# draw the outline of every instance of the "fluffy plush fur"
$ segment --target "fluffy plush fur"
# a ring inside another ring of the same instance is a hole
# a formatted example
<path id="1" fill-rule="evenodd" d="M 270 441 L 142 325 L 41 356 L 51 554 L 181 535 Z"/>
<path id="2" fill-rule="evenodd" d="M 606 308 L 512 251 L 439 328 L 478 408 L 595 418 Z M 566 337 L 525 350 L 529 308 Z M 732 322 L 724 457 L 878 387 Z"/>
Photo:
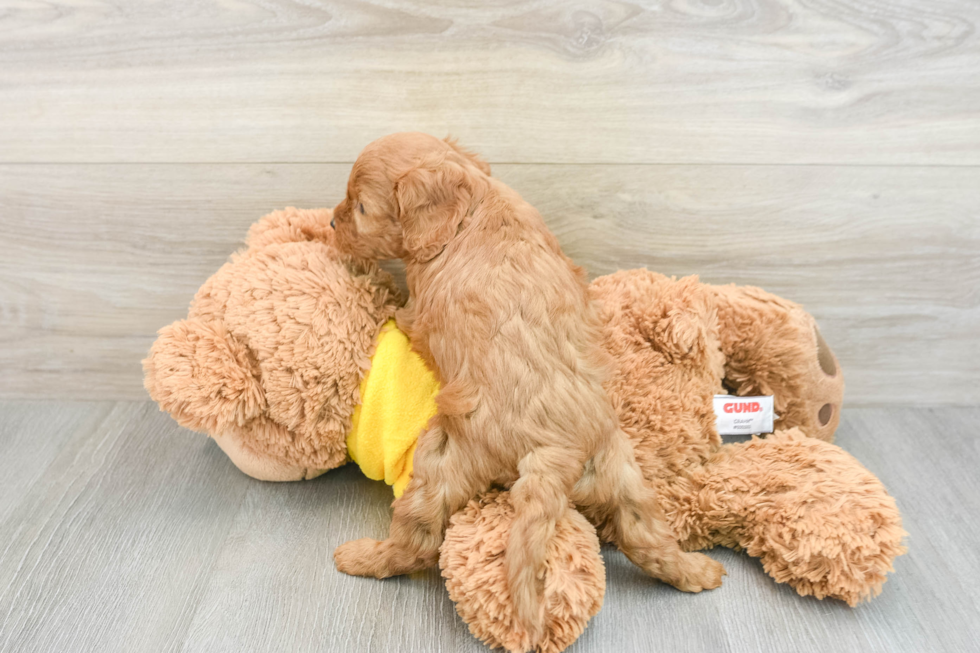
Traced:
<path id="1" fill-rule="evenodd" d="M 331 211 L 289 209 L 269 214 L 250 229 L 244 250 L 237 253 L 200 288 L 191 305 L 188 318 L 162 328 L 143 365 L 147 392 L 184 427 L 209 433 L 242 470 L 256 478 L 279 481 L 311 478 L 346 462 L 345 438 L 350 429 L 352 412 L 359 401 L 359 384 L 368 368 L 376 334 L 403 301 L 390 275 L 371 263 L 346 264 L 334 246 Z"/>
<path id="2" fill-rule="evenodd" d="M 769 574 L 805 595 L 837 598 L 852 604 L 878 594 L 895 557 L 903 552 L 900 514 L 881 483 L 848 454 L 831 443 L 843 391 L 843 376 L 832 353 L 818 336 L 812 318 L 800 307 L 758 289 L 702 285 L 692 278 L 673 280 L 641 269 L 595 279 L 589 290 L 599 307 L 603 347 L 614 363 L 606 386 L 647 482 L 657 488 L 660 507 L 685 549 L 729 546 L 759 557 Z M 403 302 L 386 274 L 374 267 L 344 262 L 334 245 L 330 211 L 287 210 L 263 218 L 249 233 L 248 248 L 233 257 L 199 292 L 188 318 L 163 329 L 144 364 L 149 394 L 184 425 L 211 434 L 243 472 L 264 480 L 299 480 L 344 463 L 345 441 L 359 385 L 383 324 Z M 451 519 L 439 561 L 458 612 L 480 639 L 511 650 L 559 651 L 577 637 L 601 604 L 604 582 L 596 532 L 573 511 L 565 510 L 547 552 L 543 588 L 543 630 L 534 639 L 515 622 L 502 555 L 513 517 L 505 491 L 472 501 Z M 709 396 L 723 387 L 745 394 L 770 391 L 777 398 L 777 434 L 725 446 L 716 435 Z"/>
<path id="3" fill-rule="evenodd" d="M 571 500 L 645 573 L 693 593 L 720 586 L 724 567 L 704 555 L 681 552 L 650 487 L 645 483 L 603 385 L 611 363 L 600 347 L 601 335 L 594 305 L 589 300 L 584 272 L 565 256 L 538 212 L 510 188 L 487 174 L 487 166 L 451 144 L 423 134 L 407 133 L 384 137 L 366 147 L 353 166 L 346 197 L 334 210 L 340 249 L 368 259 L 399 257 L 405 261 L 410 307 L 398 314 L 398 323 L 442 382 L 436 405 L 440 410 L 418 442 L 412 480 L 395 504 L 388 540 L 364 539 L 345 543 L 334 552 L 338 570 L 378 578 L 408 573 L 436 564 L 448 519 L 471 499 L 495 485 L 509 487 L 514 510 L 506 554 L 510 596 L 519 622 L 535 639 L 545 620 L 542 597 L 549 543 Z"/>
<path id="4" fill-rule="evenodd" d="M 813 318 L 799 305 L 756 288 L 728 286 L 705 286 L 708 302 L 725 328 L 719 329 L 717 337 L 725 360 L 724 385 L 736 395 L 774 395 L 775 411 L 780 417 L 777 428 L 782 424 L 793 424 L 803 428 L 810 437 L 831 441 L 838 424 L 840 404 L 844 389 L 843 379 L 836 358 L 820 333 Z"/>
<path id="5" fill-rule="evenodd" d="M 544 611 L 543 628 L 540 636 L 534 638 L 515 617 L 505 563 L 509 537 L 514 519 L 514 510 L 506 492 L 490 491 L 455 514 L 443 545 L 440 560 L 450 597 L 456 603 L 457 611 L 475 636 L 492 646 L 514 651 L 538 650 L 544 653 L 558 653 L 575 641 L 601 607 L 605 589 L 604 565 L 594 527 L 575 509 L 566 510 L 556 524 L 554 537 L 548 542 L 545 560 L 542 606 Z"/>
<path id="6" fill-rule="evenodd" d="M 625 431 L 631 436 L 646 479 L 653 483 L 674 531 L 688 550 L 721 545 L 745 550 L 762 560 L 766 569 L 777 581 L 791 583 L 801 594 L 843 599 L 852 605 L 879 592 L 894 557 L 903 552 L 900 519 L 895 503 L 877 479 L 844 451 L 824 441 L 833 437 L 821 417 L 828 404 L 837 416 L 844 386 L 837 360 L 820 337 L 810 316 L 795 305 L 756 288 L 702 286 L 695 278 L 673 280 L 641 269 L 599 278 L 592 286 L 593 295 L 602 303 L 607 348 L 613 353 L 618 367 L 610 386 Z M 721 445 L 713 424 L 712 396 L 735 376 L 742 392 L 764 388 L 777 396 L 777 405 L 796 408 L 781 412 L 774 435 L 744 443 Z M 778 370 L 759 364 L 747 375 L 747 361 L 786 361 Z M 732 319 L 752 311 L 758 320 Z"/>

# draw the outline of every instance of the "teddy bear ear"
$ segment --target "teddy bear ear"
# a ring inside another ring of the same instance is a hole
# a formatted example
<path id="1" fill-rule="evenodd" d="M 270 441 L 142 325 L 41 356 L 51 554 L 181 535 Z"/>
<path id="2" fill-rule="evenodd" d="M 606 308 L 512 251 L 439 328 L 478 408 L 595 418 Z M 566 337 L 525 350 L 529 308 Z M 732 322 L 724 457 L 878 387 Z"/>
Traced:
<path id="1" fill-rule="evenodd" d="M 455 236 L 472 200 L 473 186 L 470 174 L 461 164 L 443 158 L 442 160 L 424 162 L 407 172 L 396 182 L 395 193 L 405 249 L 414 258 L 420 262 L 425 262 L 437 256 Z"/>
<path id="2" fill-rule="evenodd" d="M 706 336 L 704 324 L 699 315 L 680 309 L 671 309 L 666 316 L 657 323 L 652 337 L 660 346 L 662 350 L 670 352 L 673 357 L 682 357 L 691 356 L 703 349 Z"/>
<path id="3" fill-rule="evenodd" d="M 317 209 L 301 209 L 290 207 L 268 214 L 250 227 L 246 240 L 246 246 L 253 249 L 277 243 L 312 241 L 330 244 L 334 243 L 334 229 L 330 226 L 333 216 L 332 209 L 325 208 Z"/>
<path id="4" fill-rule="evenodd" d="M 714 315 L 707 309 L 703 288 L 696 276 L 675 280 L 664 277 L 654 278 L 655 284 L 642 286 L 644 294 L 635 301 L 641 332 L 650 344 L 673 360 L 688 359 L 707 363 L 704 358 L 718 346 L 712 334 Z"/>

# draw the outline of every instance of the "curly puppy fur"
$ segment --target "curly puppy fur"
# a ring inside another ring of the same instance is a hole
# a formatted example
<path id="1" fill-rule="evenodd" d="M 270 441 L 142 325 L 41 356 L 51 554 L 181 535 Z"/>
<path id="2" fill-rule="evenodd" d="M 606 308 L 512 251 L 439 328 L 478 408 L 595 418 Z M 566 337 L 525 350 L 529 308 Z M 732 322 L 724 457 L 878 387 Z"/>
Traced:
<path id="1" fill-rule="evenodd" d="M 419 440 L 411 483 L 395 503 L 389 538 L 383 542 L 366 539 L 345 543 L 334 552 L 338 568 L 347 573 L 380 577 L 407 573 L 436 564 L 448 518 L 476 495 L 494 485 L 510 487 L 515 514 L 507 549 L 508 583 L 518 619 L 534 641 L 543 629 L 548 547 L 572 502 L 643 571 L 688 592 L 720 586 L 724 567 L 702 554 L 682 553 L 650 487 L 645 484 L 631 446 L 603 386 L 612 364 L 602 349 L 599 318 L 588 295 L 584 272 L 566 257 L 536 210 L 511 189 L 490 176 L 487 164 L 453 144 L 421 133 L 388 135 L 369 145 L 354 163 L 345 198 L 335 209 L 338 248 L 362 259 L 400 258 L 405 261 L 410 300 L 396 319 L 441 381 L 437 415 Z"/>

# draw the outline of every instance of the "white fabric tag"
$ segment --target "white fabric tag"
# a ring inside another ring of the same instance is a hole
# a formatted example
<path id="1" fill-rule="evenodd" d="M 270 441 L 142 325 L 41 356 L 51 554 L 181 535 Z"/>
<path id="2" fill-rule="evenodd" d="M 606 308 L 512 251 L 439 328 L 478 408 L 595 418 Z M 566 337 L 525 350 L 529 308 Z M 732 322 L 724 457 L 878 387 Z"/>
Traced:
<path id="1" fill-rule="evenodd" d="M 744 435 L 768 433 L 773 432 L 774 415 L 773 396 L 758 396 L 752 397 L 746 396 L 714 395 L 713 406 L 716 417 L 716 427 L 719 435 Z"/>

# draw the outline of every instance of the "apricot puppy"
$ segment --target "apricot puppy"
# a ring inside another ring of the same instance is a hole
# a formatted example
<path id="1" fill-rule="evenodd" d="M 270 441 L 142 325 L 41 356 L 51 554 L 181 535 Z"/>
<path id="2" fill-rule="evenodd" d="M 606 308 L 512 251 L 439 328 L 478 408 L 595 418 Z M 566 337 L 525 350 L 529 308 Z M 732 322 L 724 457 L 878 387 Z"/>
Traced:
<path id="1" fill-rule="evenodd" d="M 359 259 L 404 259 L 411 299 L 396 319 L 443 384 L 437 402 L 439 411 L 417 443 L 412 481 L 394 505 L 389 537 L 382 542 L 368 539 L 346 542 L 335 551 L 336 566 L 345 573 L 383 578 L 436 565 L 448 518 L 472 498 L 494 485 L 511 487 L 515 514 L 506 555 L 510 591 L 517 615 L 532 636 L 540 631 L 543 614 L 540 600 L 547 544 L 570 501 L 636 564 L 653 577 L 692 593 L 720 586 L 724 567 L 703 554 L 682 552 L 639 469 L 603 385 L 610 365 L 600 347 L 600 328 L 596 311 L 588 300 L 585 273 L 565 256 L 538 212 L 510 188 L 490 176 L 488 164 L 453 144 L 418 132 L 387 136 L 367 145 L 353 166 L 345 198 L 334 210 L 338 248 Z"/>

